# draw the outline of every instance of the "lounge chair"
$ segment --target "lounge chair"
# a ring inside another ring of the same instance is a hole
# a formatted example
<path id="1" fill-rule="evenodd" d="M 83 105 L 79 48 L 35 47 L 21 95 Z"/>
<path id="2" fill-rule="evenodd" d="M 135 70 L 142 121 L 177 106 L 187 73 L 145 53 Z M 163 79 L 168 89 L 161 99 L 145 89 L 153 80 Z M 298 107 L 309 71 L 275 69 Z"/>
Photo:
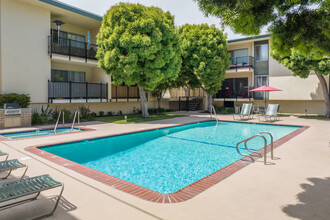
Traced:
<path id="1" fill-rule="evenodd" d="M 51 212 L 39 216 L 34 218 L 34 219 L 47 217 L 52 215 L 55 211 L 61 198 L 64 188 L 64 184 L 58 182 L 53 179 L 48 175 L 43 175 L 39 176 L 30 178 L 26 178 L 21 180 L 0 184 L 0 203 L 11 201 L 11 203 L 4 205 L 0 206 L 0 209 L 34 200 L 39 196 L 40 192 L 58 187 L 62 187 L 54 207 Z M 19 201 L 15 201 L 15 199 L 31 195 L 36 193 L 36 196 L 27 198 Z"/>
<path id="2" fill-rule="evenodd" d="M 0 149 L 0 156 L 6 156 L 6 159 L 4 160 L 7 160 L 9 155 L 8 153 L 2 152 Z"/>
<path id="3" fill-rule="evenodd" d="M 262 115 L 258 117 L 260 122 L 264 120 L 265 121 L 267 121 L 268 118 L 269 121 L 273 121 L 278 120 L 277 112 L 278 112 L 279 105 L 277 104 L 268 104 L 267 111 L 266 109 L 266 114 L 264 115 Z"/>
<path id="4" fill-rule="evenodd" d="M 252 108 L 252 104 L 248 103 L 250 104 L 244 103 L 242 107 L 241 112 L 242 113 L 233 115 L 233 119 L 236 120 L 245 119 L 247 116 L 247 119 L 252 119 L 252 114 L 251 116 Z"/>
<path id="5" fill-rule="evenodd" d="M 0 172 L 3 172 L 8 171 L 8 174 L 4 177 L 0 177 L 0 179 L 5 179 L 10 175 L 12 171 L 19 168 L 24 168 L 25 166 L 25 170 L 24 172 L 20 178 L 21 179 L 23 179 L 25 175 L 28 168 L 28 166 L 19 162 L 17 159 L 12 159 L 14 160 L 10 160 L 0 161 Z"/>

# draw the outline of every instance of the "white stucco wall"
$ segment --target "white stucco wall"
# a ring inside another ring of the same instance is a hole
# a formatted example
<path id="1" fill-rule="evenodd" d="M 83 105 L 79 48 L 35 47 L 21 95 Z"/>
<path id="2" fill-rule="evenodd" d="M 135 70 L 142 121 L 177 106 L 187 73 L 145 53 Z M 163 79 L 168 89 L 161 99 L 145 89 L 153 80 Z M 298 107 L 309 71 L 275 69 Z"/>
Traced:
<path id="1" fill-rule="evenodd" d="M 303 79 L 299 77 L 295 77 L 291 71 L 282 65 L 272 58 L 270 56 L 269 65 L 269 86 L 283 90 L 280 92 L 270 92 L 270 100 L 323 100 L 323 96 L 320 84 L 315 74 L 313 72 L 307 79 Z"/>
<path id="2" fill-rule="evenodd" d="M 50 11 L 36 7 L 19 1 L 7 0 L 1 0 L 1 56 L 1 71 L 2 75 L 1 80 L 2 93 L 10 93 L 12 92 L 24 94 L 30 94 L 33 103 L 47 102 L 47 81 L 50 74 L 50 61 L 48 55 L 48 38 L 50 27 Z"/>

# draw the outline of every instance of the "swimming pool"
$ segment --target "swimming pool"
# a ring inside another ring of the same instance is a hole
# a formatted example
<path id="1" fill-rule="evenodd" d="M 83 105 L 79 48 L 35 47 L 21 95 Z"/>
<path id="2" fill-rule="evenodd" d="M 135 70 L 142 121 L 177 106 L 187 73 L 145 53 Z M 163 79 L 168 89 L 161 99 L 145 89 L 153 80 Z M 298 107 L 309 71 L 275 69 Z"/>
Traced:
<path id="1" fill-rule="evenodd" d="M 204 122 L 146 131 L 114 136 L 92 139 L 76 142 L 40 147 L 42 150 L 90 168 L 137 185 L 156 192 L 164 194 L 174 193 L 203 178 L 243 158 L 236 150 L 236 146 L 237 142 L 263 131 L 268 131 L 272 133 L 275 141 L 295 131 L 301 127 L 297 126 L 291 126 L 230 122 L 221 121 L 217 126 L 215 121 Z M 263 147 L 263 142 L 260 137 L 249 142 L 248 146 L 250 149 L 257 150 Z M 242 152 L 248 154 L 242 146 Z"/>
<path id="2" fill-rule="evenodd" d="M 55 135 L 54 130 L 55 129 L 39 129 L 41 130 L 24 131 L 20 132 L 4 133 L 0 134 L 2 136 L 9 139 L 20 139 L 34 137 L 50 135 Z M 57 128 L 56 130 L 56 134 L 62 134 L 66 133 L 82 131 L 84 129 L 74 128 L 71 132 L 71 128 L 67 127 L 65 128 Z"/>

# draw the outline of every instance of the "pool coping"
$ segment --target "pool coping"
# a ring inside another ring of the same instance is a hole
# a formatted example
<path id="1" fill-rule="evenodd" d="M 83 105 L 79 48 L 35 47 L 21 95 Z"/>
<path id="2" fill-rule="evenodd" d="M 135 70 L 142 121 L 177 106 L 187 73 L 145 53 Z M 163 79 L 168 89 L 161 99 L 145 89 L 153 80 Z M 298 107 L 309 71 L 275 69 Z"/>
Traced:
<path id="1" fill-rule="evenodd" d="M 190 199 L 233 174 L 239 170 L 249 165 L 249 158 L 245 157 L 232 163 L 225 167 L 191 184 L 173 193 L 166 194 L 157 192 L 129 182 L 112 176 L 101 172 L 66 159 L 42 150 L 38 147 L 43 147 L 53 145 L 62 144 L 86 140 L 90 139 L 94 139 L 128 134 L 153 130 L 184 125 L 187 125 L 201 122 L 212 121 L 210 120 L 203 120 L 195 122 L 178 124 L 179 125 L 152 128 L 135 131 L 125 132 L 86 138 L 81 138 L 73 140 L 58 142 L 46 145 L 38 145 L 26 147 L 25 150 L 36 155 L 81 174 L 88 177 L 103 183 L 114 188 L 130 194 L 137 197 L 151 202 L 160 203 L 176 203 L 185 201 Z M 240 121 L 241 123 L 264 124 L 272 125 L 295 126 L 300 128 L 277 140 L 273 144 L 274 149 L 278 147 L 301 133 L 310 127 L 309 126 L 301 125 L 277 124 L 273 124 L 257 122 L 252 122 Z M 264 150 L 263 148 L 256 151 L 263 155 Z M 270 145 L 267 145 L 267 153 L 270 152 Z M 222 120 L 220 121 L 232 122 L 236 121 Z"/>
<path id="2" fill-rule="evenodd" d="M 18 131 L 8 132 L 0 132 L 0 141 L 15 141 L 28 140 L 37 138 L 48 137 L 58 136 L 72 134 L 87 132 L 91 131 L 95 131 L 97 129 L 82 127 L 84 126 L 75 126 L 74 128 L 78 129 L 82 129 L 81 131 L 77 131 L 66 133 L 54 134 L 38 136 L 27 137 L 25 138 L 11 139 L 4 136 L 2 135 L 4 134 L 19 133 L 30 132 L 38 130 L 50 130 L 55 128 L 53 127 L 47 127 L 39 129 L 30 129 Z M 71 128 L 71 126 L 66 126 L 62 127 L 58 127 L 58 129 L 69 128 Z"/>

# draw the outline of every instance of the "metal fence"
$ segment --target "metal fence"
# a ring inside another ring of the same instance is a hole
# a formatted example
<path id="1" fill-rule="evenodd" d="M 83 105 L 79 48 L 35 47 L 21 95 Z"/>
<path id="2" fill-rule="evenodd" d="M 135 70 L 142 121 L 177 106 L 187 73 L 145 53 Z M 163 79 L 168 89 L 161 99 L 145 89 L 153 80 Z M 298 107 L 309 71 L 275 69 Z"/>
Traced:
<path id="1" fill-rule="evenodd" d="M 48 81 L 48 99 L 52 101 L 54 99 L 70 99 L 70 101 L 73 99 L 86 99 L 86 102 L 88 102 L 88 99 L 100 99 L 100 103 L 104 99 L 108 100 L 108 84 L 98 83 L 76 82 L 58 82 Z"/>
<path id="2" fill-rule="evenodd" d="M 250 56 L 244 56 L 242 57 L 236 57 L 230 58 L 231 62 L 230 70 L 231 69 L 235 69 L 237 72 L 239 68 L 249 68 L 249 70 L 254 67 L 254 57 Z"/>
<path id="3" fill-rule="evenodd" d="M 52 54 L 58 54 L 65 55 L 69 56 L 69 60 L 72 57 L 77 57 L 84 58 L 87 63 L 87 59 L 91 59 L 96 60 L 97 45 L 93 44 L 89 44 L 85 42 L 77 41 L 66 38 L 63 38 L 55 36 L 49 36 L 48 39 L 48 48 L 50 56 L 52 57 Z"/>

